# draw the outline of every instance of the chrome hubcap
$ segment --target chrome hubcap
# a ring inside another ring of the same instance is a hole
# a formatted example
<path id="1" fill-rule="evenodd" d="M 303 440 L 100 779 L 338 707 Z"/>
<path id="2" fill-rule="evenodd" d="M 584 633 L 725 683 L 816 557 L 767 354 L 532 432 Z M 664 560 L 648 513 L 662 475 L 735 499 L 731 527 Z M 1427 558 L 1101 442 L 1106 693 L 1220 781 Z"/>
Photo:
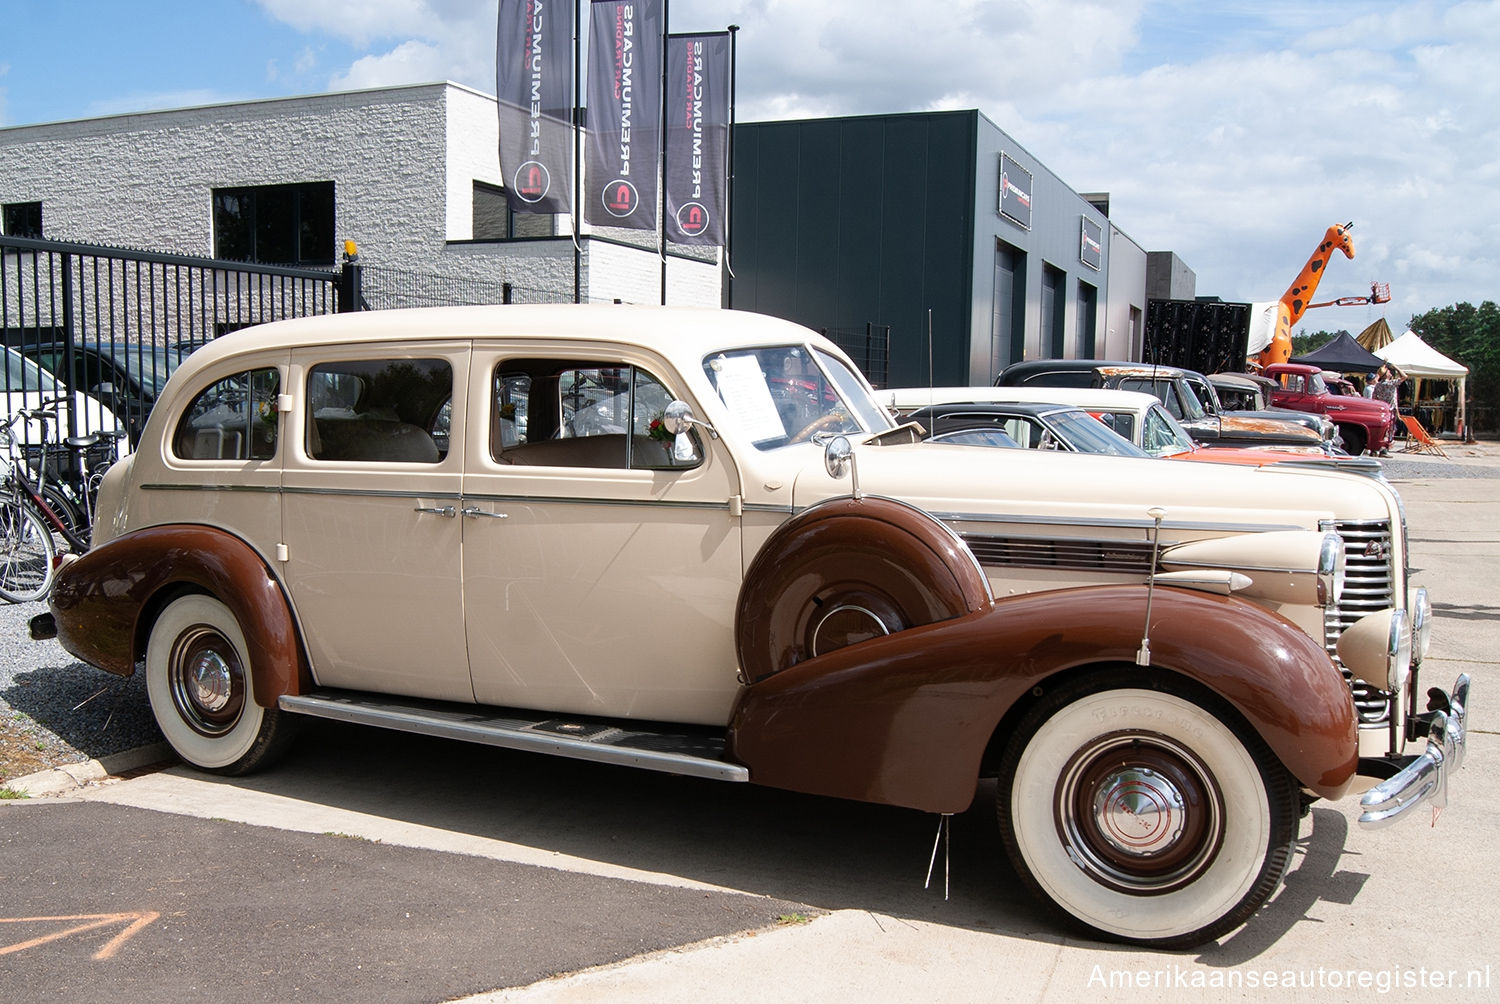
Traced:
<path id="1" fill-rule="evenodd" d="M 1095 823 L 1102 838 L 1122 854 L 1149 857 L 1170 848 L 1182 835 L 1186 817 L 1186 803 L 1180 790 L 1167 778 L 1148 768 L 1127 768 L 1105 778 L 1094 798 Z"/>
<path id="2" fill-rule="evenodd" d="M 168 681 L 173 703 L 180 719 L 196 732 L 210 738 L 221 736 L 232 730 L 239 719 L 247 700 L 245 670 L 232 643 L 212 626 L 200 625 L 183 632 L 174 643 L 168 665 Z"/>
<path id="3" fill-rule="evenodd" d="M 1155 733 L 1125 732 L 1101 735 L 1075 753 L 1059 775 L 1054 802 L 1054 819 L 1058 834 L 1074 864 L 1100 884 L 1136 895 L 1160 895 L 1186 885 L 1203 873 L 1215 860 L 1223 839 L 1224 805 L 1213 775 L 1196 754 L 1169 737 Z"/>

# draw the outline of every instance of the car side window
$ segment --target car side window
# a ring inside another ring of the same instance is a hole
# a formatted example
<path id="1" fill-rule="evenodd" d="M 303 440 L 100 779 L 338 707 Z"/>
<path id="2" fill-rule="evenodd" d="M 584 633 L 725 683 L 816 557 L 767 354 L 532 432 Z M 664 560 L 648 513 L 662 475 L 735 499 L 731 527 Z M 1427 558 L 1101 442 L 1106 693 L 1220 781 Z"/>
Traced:
<path id="1" fill-rule="evenodd" d="M 1123 413 L 1104 412 L 1095 415 L 1096 418 L 1117 434 L 1124 438 L 1133 442 L 1135 441 L 1133 416 Z"/>
<path id="2" fill-rule="evenodd" d="M 497 462 L 520 465 L 616 469 L 677 469 L 694 466 L 701 461 L 701 444 L 695 431 L 676 438 L 667 432 L 662 420 L 672 395 L 654 374 L 632 365 L 533 360 L 515 360 L 498 367 L 492 384 L 490 453 Z"/>
<path id="3" fill-rule="evenodd" d="M 1126 378 L 1121 381 L 1120 389 L 1149 393 L 1157 397 L 1173 417 L 1181 419 L 1183 416 L 1182 407 L 1170 383 L 1140 378 Z"/>
<path id="4" fill-rule="evenodd" d="M 273 367 L 234 374 L 211 384 L 194 398 L 179 420 L 172 439 L 172 451 L 177 458 L 187 460 L 268 460 L 275 455 L 278 433 L 276 403 L 279 390 L 279 372 Z"/>
<path id="5" fill-rule="evenodd" d="M 446 420 L 450 413 L 454 379 L 449 361 L 442 359 L 362 359 L 318 364 L 309 370 L 306 388 L 306 452 L 311 459 L 323 461 L 437 464 L 447 455 Z"/>

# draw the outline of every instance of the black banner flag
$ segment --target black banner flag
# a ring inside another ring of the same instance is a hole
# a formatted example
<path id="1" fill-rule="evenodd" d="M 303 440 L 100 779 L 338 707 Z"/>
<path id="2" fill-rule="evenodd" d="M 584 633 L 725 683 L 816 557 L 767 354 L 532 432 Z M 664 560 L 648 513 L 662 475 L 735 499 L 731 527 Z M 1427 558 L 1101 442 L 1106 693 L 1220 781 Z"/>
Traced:
<path id="1" fill-rule="evenodd" d="M 660 109 L 663 48 L 662 7 L 660 0 L 591 0 L 587 92 L 588 136 L 584 190 L 584 215 L 588 224 L 655 230 L 660 158 Z"/>
<path id="2" fill-rule="evenodd" d="M 500 164 L 512 213 L 568 214 L 572 212 L 573 156 L 573 133 L 571 121 L 572 43 L 571 7 L 555 0 L 499 0 L 497 31 L 497 84 Z"/>
<path id="3" fill-rule="evenodd" d="M 729 33 L 720 33 L 667 36 L 667 99 L 665 193 L 667 239 L 677 244 L 724 246 L 727 211 L 727 154 L 729 123 L 730 51 Z"/>

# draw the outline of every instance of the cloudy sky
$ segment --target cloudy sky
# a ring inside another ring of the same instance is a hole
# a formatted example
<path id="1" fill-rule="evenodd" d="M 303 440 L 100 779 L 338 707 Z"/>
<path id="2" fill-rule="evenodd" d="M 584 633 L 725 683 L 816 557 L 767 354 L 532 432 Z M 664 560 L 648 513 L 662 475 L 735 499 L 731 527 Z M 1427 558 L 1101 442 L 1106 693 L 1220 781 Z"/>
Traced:
<path id="1" fill-rule="evenodd" d="M 739 121 L 976 107 L 1077 191 L 1109 191 L 1114 222 L 1147 250 L 1175 250 L 1197 274 L 1198 292 L 1235 300 L 1276 300 L 1295 276 L 1329 224 L 1353 220 L 1357 258 L 1332 262 L 1316 298 L 1365 295 L 1374 281 L 1390 283 L 1391 304 L 1314 310 L 1305 327 L 1359 330 L 1380 315 L 1397 327 L 1416 312 L 1500 295 L 1500 0 L 1322 0 L 1203 3 L 1187 0 L 670 0 L 671 31 L 698 31 L 739 24 L 737 117 Z M 0 22 L 0 127 L 161 108 L 447 79 L 494 92 L 494 0 L 7 0 Z"/>

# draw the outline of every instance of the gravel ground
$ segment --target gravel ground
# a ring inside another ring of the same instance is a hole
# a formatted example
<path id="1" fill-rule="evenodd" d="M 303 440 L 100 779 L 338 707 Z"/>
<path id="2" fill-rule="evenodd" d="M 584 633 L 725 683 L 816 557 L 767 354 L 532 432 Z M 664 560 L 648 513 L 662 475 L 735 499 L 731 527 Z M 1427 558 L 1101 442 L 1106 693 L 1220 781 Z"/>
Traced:
<path id="1" fill-rule="evenodd" d="M 33 615 L 46 611 L 42 602 L 13 605 L 0 602 L 0 786 L 7 780 L 63 764 L 84 761 L 163 740 L 150 713 L 142 674 L 123 679 L 79 663 L 54 641 L 36 642 L 29 638 L 27 623 Z"/>
<path id="2" fill-rule="evenodd" d="M 56 642 L 31 642 L 27 627 L 30 617 L 45 610 L 44 603 L 11 605 L 0 602 L 0 787 L 8 780 L 54 766 L 91 759 L 163 740 L 149 709 L 142 674 L 124 680 L 73 660 Z M 1500 478 L 1500 444 L 1485 443 L 1475 446 L 1444 444 L 1462 463 L 1438 456 L 1395 453 L 1383 460 L 1388 477 L 1399 486 L 1402 479 Z"/>

